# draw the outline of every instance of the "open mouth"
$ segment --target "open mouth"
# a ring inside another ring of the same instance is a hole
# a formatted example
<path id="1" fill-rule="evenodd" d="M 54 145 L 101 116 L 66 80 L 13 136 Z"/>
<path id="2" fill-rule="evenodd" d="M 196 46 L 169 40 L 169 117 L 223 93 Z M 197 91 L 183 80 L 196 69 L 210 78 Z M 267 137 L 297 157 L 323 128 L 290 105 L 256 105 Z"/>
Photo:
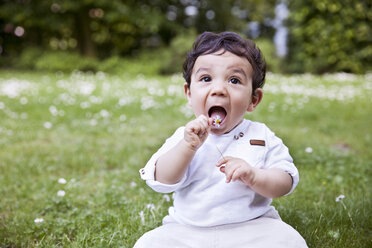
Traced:
<path id="1" fill-rule="evenodd" d="M 208 112 L 209 118 L 210 116 L 213 120 L 213 126 L 216 127 L 220 127 L 220 126 L 223 122 L 227 114 L 226 110 L 223 107 L 219 106 L 214 106 L 210 108 Z"/>

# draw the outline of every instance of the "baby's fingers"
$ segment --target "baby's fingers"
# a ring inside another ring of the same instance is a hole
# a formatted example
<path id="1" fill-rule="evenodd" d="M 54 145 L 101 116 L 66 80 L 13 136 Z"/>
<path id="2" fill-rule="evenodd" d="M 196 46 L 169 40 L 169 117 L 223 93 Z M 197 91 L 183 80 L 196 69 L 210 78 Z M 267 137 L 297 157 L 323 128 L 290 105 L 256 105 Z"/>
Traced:
<path id="1" fill-rule="evenodd" d="M 233 181 L 240 180 L 242 176 L 243 178 L 246 173 L 247 173 L 245 169 L 246 168 L 240 167 L 236 169 L 231 176 L 231 181 Z"/>
<path id="2" fill-rule="evenodd" d="M 195 121 L 195 130 L 197 131 L 196 133 L 200 136 L 202 136 L 209 131 L 210 127 L 209 122 L 207 117 L 203 115 L 200 115 Z"/>
<path id="3" fill-rule="evenodd" d="M 223 170 L 224 170 L 224 171 L 226 178 L 226 183 L 228 183 L 232 181 L 233 180 L 233 176 L 235 172 L 238 168 L 235 164 L 228 164 L 230 165 L 226 165 Z"/>
<path id="4" fill-rule="evenodd" d="M 229 162 L 232 158 L 233 157 L 225 156 L 227 157 L 222 157 L 216 164 L 217 167 L 219 167 Z"/>

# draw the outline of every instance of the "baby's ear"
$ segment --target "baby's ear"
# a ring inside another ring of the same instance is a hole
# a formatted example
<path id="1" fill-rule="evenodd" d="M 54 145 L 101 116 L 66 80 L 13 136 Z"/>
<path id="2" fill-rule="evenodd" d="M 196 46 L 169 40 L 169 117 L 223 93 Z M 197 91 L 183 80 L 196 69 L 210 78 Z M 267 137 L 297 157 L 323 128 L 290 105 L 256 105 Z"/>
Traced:
<path id="1" fill-rule="evenodd" d="M 184 87 L 185 95 L 188 101 L 188 103 L 191 107 L 191 94 L 190 89 L 187 83 L 184 83 Z"/>
<path id="2" fill-rule="evenodd" d="M 257 88 L 252 96 L 251 102 L 248 107 L 247 111 L 249 112 L 253 112 L 257 106 L 261 101 L 263 97 L 263 92 L 262 88 Z"/>

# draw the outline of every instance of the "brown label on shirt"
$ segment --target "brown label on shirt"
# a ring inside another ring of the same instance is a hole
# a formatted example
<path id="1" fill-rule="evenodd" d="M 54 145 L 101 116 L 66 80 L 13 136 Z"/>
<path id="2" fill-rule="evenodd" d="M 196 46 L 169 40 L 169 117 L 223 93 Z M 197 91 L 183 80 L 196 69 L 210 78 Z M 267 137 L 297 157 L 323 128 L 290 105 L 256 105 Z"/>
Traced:
<path id="1" fill-rule="evenodd" d="M 251 145 L 264 146 L 265 146 L 265 140 L 259 140 L 251 139 L 250 142 Z"/>

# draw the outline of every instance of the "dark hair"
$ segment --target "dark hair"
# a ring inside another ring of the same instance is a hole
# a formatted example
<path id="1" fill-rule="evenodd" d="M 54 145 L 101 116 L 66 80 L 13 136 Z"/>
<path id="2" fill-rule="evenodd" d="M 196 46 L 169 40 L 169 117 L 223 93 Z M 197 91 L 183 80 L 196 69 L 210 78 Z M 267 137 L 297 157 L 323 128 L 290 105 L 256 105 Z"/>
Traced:
<path id="1" fill-rule="evenodd" d="M 193 45 L 193 49 L 188 54 L 183 66 L 183 76 L 189 88 L 190 87 L 191 81 L 191 75 L 196 59 L 200 56 L 214 53 L 221 50 L 230 52 L 238 56 L 247 58 L 253 69 L 253 81 L 252 85 L 254 94 L 256 88 L 262 88 L 265 82 L 266 66 L 264 58 L 261 52 L 252 40 L 244 39 L 236 33 L 230 32 L 224 32 L 217 34 L 210 32 L 205 32 L 198 36 Z"/>

